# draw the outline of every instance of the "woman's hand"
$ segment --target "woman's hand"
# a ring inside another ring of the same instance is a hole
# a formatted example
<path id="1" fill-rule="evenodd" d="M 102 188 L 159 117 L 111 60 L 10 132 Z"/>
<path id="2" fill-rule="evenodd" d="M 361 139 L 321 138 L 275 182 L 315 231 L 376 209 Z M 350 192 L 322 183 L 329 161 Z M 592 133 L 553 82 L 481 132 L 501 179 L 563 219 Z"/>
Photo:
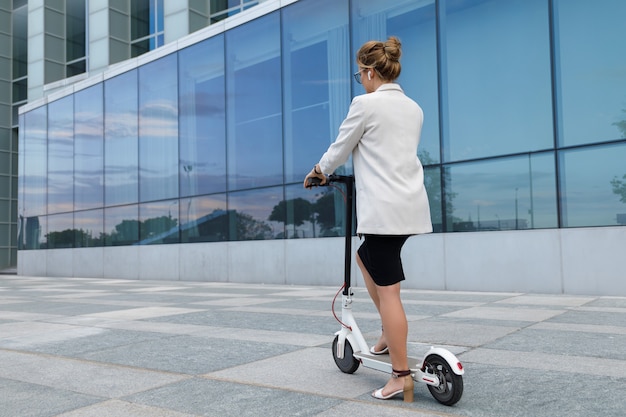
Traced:
<path id="1" fill-rule="evenodd" d="M 306 176 L 304 180 L 304 188 L 311 188 L 312 186 L 310 183 L 310 179 L 313 178 L 319 178 L 321 181 L 320 185 L 324 185 L 326 183 L 327 179 L 325 175 L 322 172 L 317 163 L 313 168 Z"/>

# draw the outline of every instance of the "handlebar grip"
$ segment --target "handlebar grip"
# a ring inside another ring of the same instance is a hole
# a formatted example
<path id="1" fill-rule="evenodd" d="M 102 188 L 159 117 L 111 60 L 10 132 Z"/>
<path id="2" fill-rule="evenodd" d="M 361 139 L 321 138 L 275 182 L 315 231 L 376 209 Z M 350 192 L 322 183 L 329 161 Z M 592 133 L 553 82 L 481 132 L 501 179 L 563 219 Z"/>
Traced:
<path id="1" fill-rule="evenodd" d="M 308 179 L 307 186 L 309 187 L 313 187 L 322 186 L 321 182 L 323 181 L 319 178 L 317 177 L 313 177 Z M 325 185 L 324 183 L 324 186 L 328 185 L 328 180 Z"/>

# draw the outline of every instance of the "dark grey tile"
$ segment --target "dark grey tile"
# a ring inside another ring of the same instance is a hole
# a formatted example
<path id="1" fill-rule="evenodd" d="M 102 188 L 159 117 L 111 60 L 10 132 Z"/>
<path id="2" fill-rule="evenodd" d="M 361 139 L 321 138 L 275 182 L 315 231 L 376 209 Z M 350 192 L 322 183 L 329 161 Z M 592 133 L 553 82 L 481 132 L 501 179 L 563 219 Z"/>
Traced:
<path id="1" fill-rule="evenodd" d="M 181 412 L 202 416 L 221 417 L 256 417 L 260 416 L 285 417 L 312 417 L 335 406 L 342 401 L 336 399 L 276 389 L 195 378 L 161 388 L 126 397 L 125 400 L 142 404 L 171 409 Z"/>
<path id="2" fill-rule="evenodd" d="M 51 417 L 69 411 L 97 403 L 103 400 L 102 398 L 87 395 L 65 390 L 61 390 L 39 385 L 4 379 L 0 378 L 0 417 Z"/>
<path id="3" fill-rule="evenodd" d="M 183 335 L 166 337 L 157 339 L 134 342 L 130 344 L 76 355 L 81 358 L 94 361 L 124 365 L 148 369 L 188 374 L 202 374 L 267 358 L 296 350 L 301 347 L 279 344 L 275 344 L 213 338 L 196 337 Z"/>

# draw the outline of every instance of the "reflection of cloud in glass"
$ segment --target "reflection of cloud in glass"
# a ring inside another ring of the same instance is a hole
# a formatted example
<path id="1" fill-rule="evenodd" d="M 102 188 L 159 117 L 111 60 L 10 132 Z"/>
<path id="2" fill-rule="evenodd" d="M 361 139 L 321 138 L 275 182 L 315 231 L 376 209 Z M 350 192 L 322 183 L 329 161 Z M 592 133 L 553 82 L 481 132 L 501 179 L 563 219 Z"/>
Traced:
<path id="1" fill-rule="evenodd" d="M 135 138 L 138 134 L 138 126 L 137 115 L 134 113 L 122 112 L 124 113 L 107 112 L 105 125 L 106 137 L 126 138 Z"/>
<path id="2" fill-rule="evenodd" d="M 88 113 L 76 114 L 76 122 L 74 128 L 76 137 L 93 138 L 101 138 L 103 135 L 103 122 L 101 114 Z"/>
<path id="3" fill-rule="evenodd" d="M 142 106 L 139 117 L 140 133 L 142 137 L 178 137 L 178 111 L 176 102 L 165 99 L 162 100 L 154 100 Z"/>
<path id="4" fill-rule="evenodd" d="M 272 208 L 282 200 L 282 188 L 273 188 L 265 190 L 258 190 L 231 194 L 229 201 L 229 209 L 233 209 L 253 216 L 255 219 L 263 221 L 267 220 L 272 210 Z"/>
<path id="5" fill-rule="evenodd" d="M 102 210 L 95 210 L 93 211 L 87 211 L 83 212 L 75 213 L 74 222 L 74 229 L 81 229 L 92 232 L 92 233 L 96 238 L 102 230 Z"/>

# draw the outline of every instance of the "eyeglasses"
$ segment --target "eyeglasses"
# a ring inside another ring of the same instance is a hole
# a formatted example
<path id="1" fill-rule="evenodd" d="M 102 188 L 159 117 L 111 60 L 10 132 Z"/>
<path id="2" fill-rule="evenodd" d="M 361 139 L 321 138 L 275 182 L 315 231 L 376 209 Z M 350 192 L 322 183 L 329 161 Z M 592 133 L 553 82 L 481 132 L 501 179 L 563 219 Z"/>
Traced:
<path id="1" fill-rule="evenodd" d="M 362 84 L 361 77 L 361 72 L 364 70 L 362 69 L 358 69 L 360 70 L 353 74 L 353 75 L 357 83 Z"/>

